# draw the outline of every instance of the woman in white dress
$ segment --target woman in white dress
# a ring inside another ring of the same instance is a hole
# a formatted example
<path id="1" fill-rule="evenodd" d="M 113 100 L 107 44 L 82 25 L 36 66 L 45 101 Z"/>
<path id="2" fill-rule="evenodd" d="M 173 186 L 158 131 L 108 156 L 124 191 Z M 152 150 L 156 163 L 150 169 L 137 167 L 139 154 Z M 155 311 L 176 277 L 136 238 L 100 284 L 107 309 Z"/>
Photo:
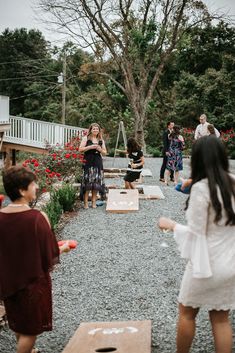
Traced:
<path id="1" fill-rule="evenodd" d="M 177 353 L 189 353 L 195 333 L 195 320 L 200 308 L 208 309 L 213 333 L 216 353 L 232 353 L 232 330 L 229 318 L 229 311 L 235 308 L 235 176 L 229 173 L 229 167 L 228 160 L 223 143 L 214 136 L 207 136 L 197 140 L 192 149 L 191 165 L 192 185 L 186 213 L 187 225 L 181 225 L 168 218 L 159 218 L 159 228 L 173 230 L 182 257 L 188 259 L 179 294 L 179 315 L 177 331 Z"/>

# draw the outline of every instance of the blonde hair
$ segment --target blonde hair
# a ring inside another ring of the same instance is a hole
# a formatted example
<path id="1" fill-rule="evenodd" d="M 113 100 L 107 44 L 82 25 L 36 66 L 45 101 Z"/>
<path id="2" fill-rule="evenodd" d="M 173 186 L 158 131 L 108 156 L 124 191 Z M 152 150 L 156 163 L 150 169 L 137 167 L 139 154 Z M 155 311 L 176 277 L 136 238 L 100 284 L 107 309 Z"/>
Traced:
<path id="1" fill-rule="evenodd" d="M 92 123 L 89 127 L 87 137 L 89 140 L 89 137 L 92 133 L 92 129 L 93 127 L 97 127 L 99 128 L 99 132 L 97 136 L 97 139 L 102 140 L 102 133 L 100 125 L 96 123 Z"/>

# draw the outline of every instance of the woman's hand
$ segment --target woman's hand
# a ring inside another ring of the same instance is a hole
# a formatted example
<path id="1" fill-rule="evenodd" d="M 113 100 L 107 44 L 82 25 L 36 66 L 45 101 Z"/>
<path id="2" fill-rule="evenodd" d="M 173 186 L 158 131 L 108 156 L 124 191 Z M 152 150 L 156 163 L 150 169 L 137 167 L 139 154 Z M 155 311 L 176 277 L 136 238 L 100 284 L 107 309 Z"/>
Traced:
<path id="1" fill-rule="evenodd" d="M 66 241 L 63 245 L 59 246 L 59 248 L 60 254 L 64 252 L 69 252 L 71 249 L 69 245 L 69 241 Z"/>
<path id="2" fill-rule="evenodd" d="M 168 218 L 162 217 L 161 216 L 158 222 L 158 225 L 160 229 L 168 229 L 172 231 L 173 231 L 176 225 L 176 222 Z"/>
<path id="3" fill-rule="evenodd" d="M 187 187 L 189 187 L 192 183 L 192 179 L 191 178 L 187 179 L 185 179 L 181 178 L 182 184 L 181 186 L 181 190 L 183 190 Z"/>
<path id="4" fill-rule="evenodd" d="M 99 153 L 103 152 L 102 151 L 102 147 L 98 145 L 96 148 Z"/>

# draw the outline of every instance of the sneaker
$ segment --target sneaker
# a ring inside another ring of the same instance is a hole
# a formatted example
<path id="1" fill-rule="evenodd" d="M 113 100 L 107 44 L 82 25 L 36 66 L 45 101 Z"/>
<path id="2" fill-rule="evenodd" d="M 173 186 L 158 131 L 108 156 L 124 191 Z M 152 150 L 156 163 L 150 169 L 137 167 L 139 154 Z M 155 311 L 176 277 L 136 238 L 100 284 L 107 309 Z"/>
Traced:
<path id="1" fill-rule="evenodd" d="M 173 182 L 175 181 L 174 178 L 171 178 L 170 181 Z"/>
<path id="2" fill-rule="evenodd" d="M 159 181 L 164 182 L 165 182 L 165 179 L 164 178 L 160 178 Z"/>

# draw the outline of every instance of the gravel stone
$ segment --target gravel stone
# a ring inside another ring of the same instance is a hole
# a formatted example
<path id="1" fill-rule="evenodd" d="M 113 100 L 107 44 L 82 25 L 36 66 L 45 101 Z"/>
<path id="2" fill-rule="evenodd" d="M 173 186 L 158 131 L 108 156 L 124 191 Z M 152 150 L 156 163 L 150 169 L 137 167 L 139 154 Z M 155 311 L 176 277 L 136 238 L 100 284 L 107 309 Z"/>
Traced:
<path id="1" fill-rule="evenodd" d="M 54 327 L 53 331 L 39 335 L 36 346 L 44 353 L 58 353 L 62 351 L 81 322 L 100 321 L 152 320 L 152 353 L 174 353 L 176 348 L 175 344 L 177 311 L 177 297 L 185 263 L 180 257 L 172 233 L 164 233 L 155 226 L 160 215 L 169 216 L 179 222 L 185 223 L 184 208 L 187 196 L 174 190 L 173 184 L 167 187 L 159 182 L 159 172 L 162 160 L 158 158 L 146 158 L 145 168 L 149 168 L 153 172 L 153 177 L 145 177 L 143 183 L 160 186 L 166 198 L 162 200 L 140 200 L 140 210 L 137 212 L 122 214 L 105 213 L 105 205 L 96 208 L 82 209 L 66 224 L 60 236 L 64 239 L 74 239 L 78 241 L 78 248 L 61 256 L 61 264 L 57 266 L 53 273 Z M 207 312 L 201 309 L 197 321 L 197 330 L 191 353 L 210 353 L 214 352 L 213 340 Z M 13 333 L 6 327 L 0 331 L 0 353 L 11 353 L 15 351 L 15 339 Z M 116 158 L 115 167 L 127 167 L 126 158 Z M 112 184 L 123 185 L 123 179 L 106 179 L 106 184 Z M 184 162 L 184 170 L 182 174 L 185 177 L 189 176 L 189 161 L 187 158 Z M 103 164 L 107 167 L 113 167 L 113 158 L 106 158 Z M 235 329 L 235 315 L 231 314 L 232 324 Z M 231 170 L 235 172 L 235 161 L 231 161 Z M 168 246 L 164 247 L 165 242 Z"/>

